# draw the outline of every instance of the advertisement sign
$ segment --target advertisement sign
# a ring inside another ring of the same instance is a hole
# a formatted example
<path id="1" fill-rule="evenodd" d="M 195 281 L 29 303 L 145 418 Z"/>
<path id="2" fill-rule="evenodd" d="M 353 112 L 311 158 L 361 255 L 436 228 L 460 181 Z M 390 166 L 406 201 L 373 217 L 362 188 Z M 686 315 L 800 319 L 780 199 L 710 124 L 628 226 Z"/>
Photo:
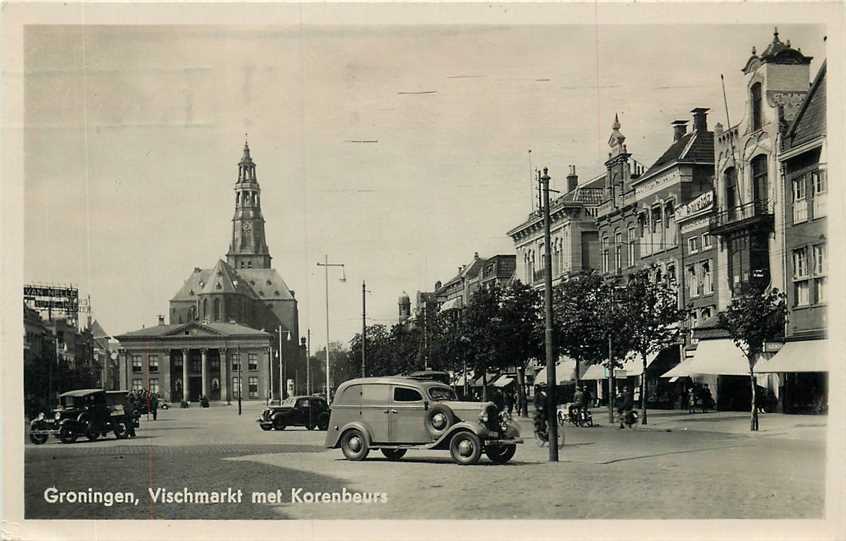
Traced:
<path id="1" fill-rule="evenodd" d="M 680 206 L 676 209 L 675 214 L 676 222 L 699 212 L 713 208 L 714 196 L 713 191 L 709 191 L 702 194 L 688 203 Z"/>

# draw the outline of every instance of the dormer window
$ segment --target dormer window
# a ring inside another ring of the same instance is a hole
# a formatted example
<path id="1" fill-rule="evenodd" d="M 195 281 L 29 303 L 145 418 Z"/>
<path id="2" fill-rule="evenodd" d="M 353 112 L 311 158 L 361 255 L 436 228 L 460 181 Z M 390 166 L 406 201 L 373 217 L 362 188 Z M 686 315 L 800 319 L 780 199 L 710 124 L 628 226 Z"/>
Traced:
<path id="1" fill-rule="evenodd" d="M 763 123 L 762 116 L 762 106 L 761 83 L 755 83 L 750 90 L 752 113 L 751 119 L 752 121 L 752 130 L 755 131 L 761 129 Z"/>

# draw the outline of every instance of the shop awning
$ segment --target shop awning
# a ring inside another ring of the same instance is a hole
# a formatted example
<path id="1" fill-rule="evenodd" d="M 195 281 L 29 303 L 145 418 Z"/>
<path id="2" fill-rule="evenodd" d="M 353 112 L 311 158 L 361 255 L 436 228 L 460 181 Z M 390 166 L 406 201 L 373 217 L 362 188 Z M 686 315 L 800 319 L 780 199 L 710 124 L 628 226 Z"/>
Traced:
<path id="1" fill-rule="evenodd" d="M 586 380 L 599 380 L 606 379 L 605 370 L 604 366 L 598 365 L 591 365 L 584 374 L 581 379 Z"/>
<path id="2" fill-rule="evenodd" d="M 446 311 L 461 308 L 462 306 L 462 297 L 456 297 L 446 301 L 440 306 L 440 311 Z"/>
<path id="3" fill-rule="evenodd" d="M 507 386 L 513 382 L 514 381 L 514 377 L 510 376 L 504 376 L 500 378 L 494 383 L 494 387 L 502 388 Z"/>
<path id="4" fill-rule="evenodd" d="M 670 382 L 674 382 L 680 377 L 689 377 L 695 375 L 691 370 L 694 364 L 694 358 L 687 358 L 665 373 L 660 376 L 662 378 L 670 378 Z"/>
<path id="5" fill-rule="evenodd" d="M 561 385 L 575 380 L 576 361 L 568 358 L 567 358 L 556 363 L 556 375 L 557 385 Z M 534 380 L 535 384 L 543 385 L 547 384 L 547 369 L 545 367 L 536 373 Z"/>
<path id="6" fill-rule="evenodd" d="M 757 372 L 766 373 L 825 372 L 829 371 L 827 359 L 830 344 L 828 339 L 815 340 L 788 342 L 767 362 L 765 367 L 756 368 Z"/>
<path id="7" fill-rule="evenodd" d="M 747 359 L 743 352 L 729 339 L 714 339 L 712 340 L 700 340 L 693 358 L 685 361 L 666 373 L 661 377 L 668 377 L 690 375 L 730 375 L 743 376 L 749 374 L 749 368 Z M 755 367 L 756 371 L 766 372 L 769 361 L 761 359 L 757 362 Z"/>
<path id="8" fill-rule="evenodd" d="M 625 371 L 627 376 L 640 376 L 643 371 L 643 364 L 641 356 L 637 353 L 631 352 L 626 356 L 622 367 L 620 368 Z M 647 355 L 647 370 L 658 356 L 660 354 L 656 352 Z"/>
<path id="9" fill-rule="evenodd" d="M 452 385 L 458 387 L 462 387 L 465 385 L 466 375 L 463 374 L 454 379 L 454 381 Z"/>

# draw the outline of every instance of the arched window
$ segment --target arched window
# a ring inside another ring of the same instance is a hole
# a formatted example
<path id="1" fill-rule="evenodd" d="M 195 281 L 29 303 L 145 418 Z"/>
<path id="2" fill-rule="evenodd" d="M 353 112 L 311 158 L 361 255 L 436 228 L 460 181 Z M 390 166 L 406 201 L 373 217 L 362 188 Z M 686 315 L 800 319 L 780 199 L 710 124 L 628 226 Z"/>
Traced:
<path id="1" fill-rule="evenodd" d="M 727 209 L 731 214 L 737 205 L 737 200 L 736 169 L 732 167 L 727 169 L 724 173 L 725 199 L 725 209 Z"/>
<path id="2" fill-rule="evenodd" d="M 758 203 L 766 203 L 768 199 L 768 167 L 766 154 L 754 157 L 751 163 L 752 167 L 753 195 L 757 210 Z"/>
<path id="3" fill-rule="evenodd" d="M 202 318 L 204 319 L 208 319 L 208 299 L 203 298 L 202 309 Z"/>
<path id="4" fill-rule="evenodd" d="M 752 121 L 752 127 L 753 131 L 761 128 L 763 123 L 762 114 L 762 106 L 761 83 L 755 83 L 750 89 Z"/>
<path id="5" fill-rule="evenodd" d="M 222 318 L 221 317 L 221 310 L 220 299 L 215 297 L 214 302 L 214 320 L 219 322 Z"/>

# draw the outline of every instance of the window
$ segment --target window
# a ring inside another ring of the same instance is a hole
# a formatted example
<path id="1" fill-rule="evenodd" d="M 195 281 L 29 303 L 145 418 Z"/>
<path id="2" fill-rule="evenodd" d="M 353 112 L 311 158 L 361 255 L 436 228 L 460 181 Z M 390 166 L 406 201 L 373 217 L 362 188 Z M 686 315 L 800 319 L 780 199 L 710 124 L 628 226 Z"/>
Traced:
<path id="1" fill-rule="evenodd" d="M 689 294 L 690 298 L 698 296 L 698 288 L 697 275 L 695 266 L 690 266 L 687 268 L 688 282 Z"/>
<path id="2" fill-rule="evenodd" d="M 158 395 L 159 391 L 159 379 L 157 378 L 150 378 L 149 383 L 149 389 L 152 394 Z"/>
<path id="3" fill-rule="evenodd" d="M 706 249 L 710 249 L 712 246 L 712 236 L 708 233 L 704 233 L 702 236 L 702 246 L 703 250 Z"/>
<path id="4" fill-rule="evenodd" d="M 623 267 L 622 262 L 622 233 L 616 230 L 615 235 L 615 272 L 620 273 Z"/>
<path id="5" fill-rule="evenodd" d="M 183 365 L 183 361 L 180 353 L 179 355 L 171 357 L 171 363 L 174 368 L 174 369 L 182 371 L 181 370 Z"/>
<path id="6" fill-rule="evenodd" d="M 159 371 L 159 365 L 158 356 L 156 355 L 151 355 L 149 358 L 149 372 L 152 373 L 158 373 Z"/>
<path id="7" fill-rule="evenodd" d="M 809 280 L 802 280 L 794 283 L 795 289 L 795 300 L 796 306 L 804 306 L 810 304 L 809 293 Z"/>
<path id="8" fill-rule="evenodd" d="M 132 355 L 132 372 L 142 372 L 143 368 L 142 355 Z"/>
<path id="9" fill-rule="evenodd" d="M 725 171 L 724 177 L 725 191 L 725 207 L 729 212 L 729 216 L 733 218 L 736 205 L 736 172 L 735 168 L 730 168 Z"/>
<path id="10" fill-rule="evenodd" d="M 814 219 L 824 217 L 826 214 L 826 199 L 825 194 L 827 190 L 827 184 L 825 175 L 825 171 L 814 171 L 810 174 L 812 189 L 814 194 L 813 205 L 813 215 Z"/>
<path id="11" fill-rule="evenodd" d="M 691 254 L 697 253 L 699 249 L 699 237 L 689 237 L 688 240 L 688 252 Z"/>
<path id="12" fill-rule="evenodd" d="M 252 399 L 258 398 L 258 376 L 250 376 L 248 379 L 248 397 Z"/>
<path id="13" fill-rule="evenodd" d="M 815 284 L 815 303 L 818 304 L 824 303 L 826 299 L 825 294 L 825 287 L 826 277 L 821 277 L 814 280 Z"/>
<path id="14" fill-rule="evenodd" d="M 813 245 L 813 275 L 821 275 L 825 274 L 826 269 L 825 264 L 825 244 Z"/>
<path id="15" fill-rule="evenodd" d="M 700 318 L 703 322 L 712 317 L 712 309 L 709 307 L 707 307 L 702 309 L 701 314 L 701 318 Z"/>
<path id="16" fill-rule="evenodd" d="M 793 201 L 797 201 L 804 200 L 806 197 L 806 185 L 805 176 L 803 175 L 799 177 L 792 180 Z"/>
<path id="17" fill-rule="evenodd" d="M 794 279 L 806 277 L 808 275 L 807 256 L 806 248 L 802 248 L 793 251 L 793 275 Z"/>
<path id="18" fill-rule="evenodd" d="M 253 371 L 257 370 L 258 368 L 258 364 L 257 353 L 248 353 L 248 370 Z"/>
<path id="19" fill-rule="evenodd" d="M 236 376 L 232 378 L 233 386 L 233 394 L 236 399 L 240 397 L 241 393 L 240 377 Z"/>
<path id="20" fill-rule="evenodd" d="M 711 259 L 702 263 L 702 270 L 703 294 L 710 294 L 713 292 L 713 288 L 711 272 Z"/>
<path id="21" fill-rule="evenodd" d="M 390 386 L 385 384 L 370 384 L 362 386 L 362 396 L 361 400 L 363 405 L 383 405 L 390 401 Z"/>
<path id="22" fill-rule="evenodd" d="M 422 397 L 420 393 L 413 389 L 401 387 L 394 387 L 394 402 L 414 402 L 421 401 Z"/>
<path id="23" fill-rule="evenodd" d="M 763 126 L 762 111 L 762 96 L 761 83 L 756 83 L 750 88 L 751 102 L 751 110 L 752 130 L 754 131 L 759 129 Z"/>
<path id="24" fill-rule="evenodd" d="M 196 359 L 192 359 L 191 364 L 191 370 L 193 373 L 197 373 L 202 372 L 201 361 L 202 360 Z"/>
<path id="25" fill-rule="evenodd" d="M 793 212 L 793 224 L 800 223 L 807 221 L 808 215 L 808 206 L 806 198 L 806 177 L 803 175 L 792 180 Z"/>
<path id="26" fill-rule="evenodd" d="M 754 157 L 751 163 L 752 168 L 753 186 L 753 198 L 755 203 L 766 203 L 768 200 L 768 164 L 766 155 L 761 155 Z M 756 206 L 756 212 L 760 208 Z"/>
<path id="27" fill-rule="evenodd" d="M 143 383 L 141 378 L 133 378 L 132 381 L 132 390 L 136 390 L 136 391 L 144 389 L 143 388 Z"/>
<path id="28" fill-rule="evenodd" d="M 607 235 L 602 237 L 601 246 L 602 244 L 602 271 L 605 273 L 609 272 L 609 258 L 608 243 L 608 239 Z"/>
<path id="29" fill-rule="evenodd" d="M 627 261 L 629 268 L 635 264 L 635 229 L 633 226 L 629 226 L 628 230 L 627 245 Z"/>
<path id="30" fill-rule="evenodd" d="M 676 226 L 674 216 L 674 206 L 672 201 L 666 203 L 664 207 L 664 246 L 671 247 L 676 245 Z"/>

